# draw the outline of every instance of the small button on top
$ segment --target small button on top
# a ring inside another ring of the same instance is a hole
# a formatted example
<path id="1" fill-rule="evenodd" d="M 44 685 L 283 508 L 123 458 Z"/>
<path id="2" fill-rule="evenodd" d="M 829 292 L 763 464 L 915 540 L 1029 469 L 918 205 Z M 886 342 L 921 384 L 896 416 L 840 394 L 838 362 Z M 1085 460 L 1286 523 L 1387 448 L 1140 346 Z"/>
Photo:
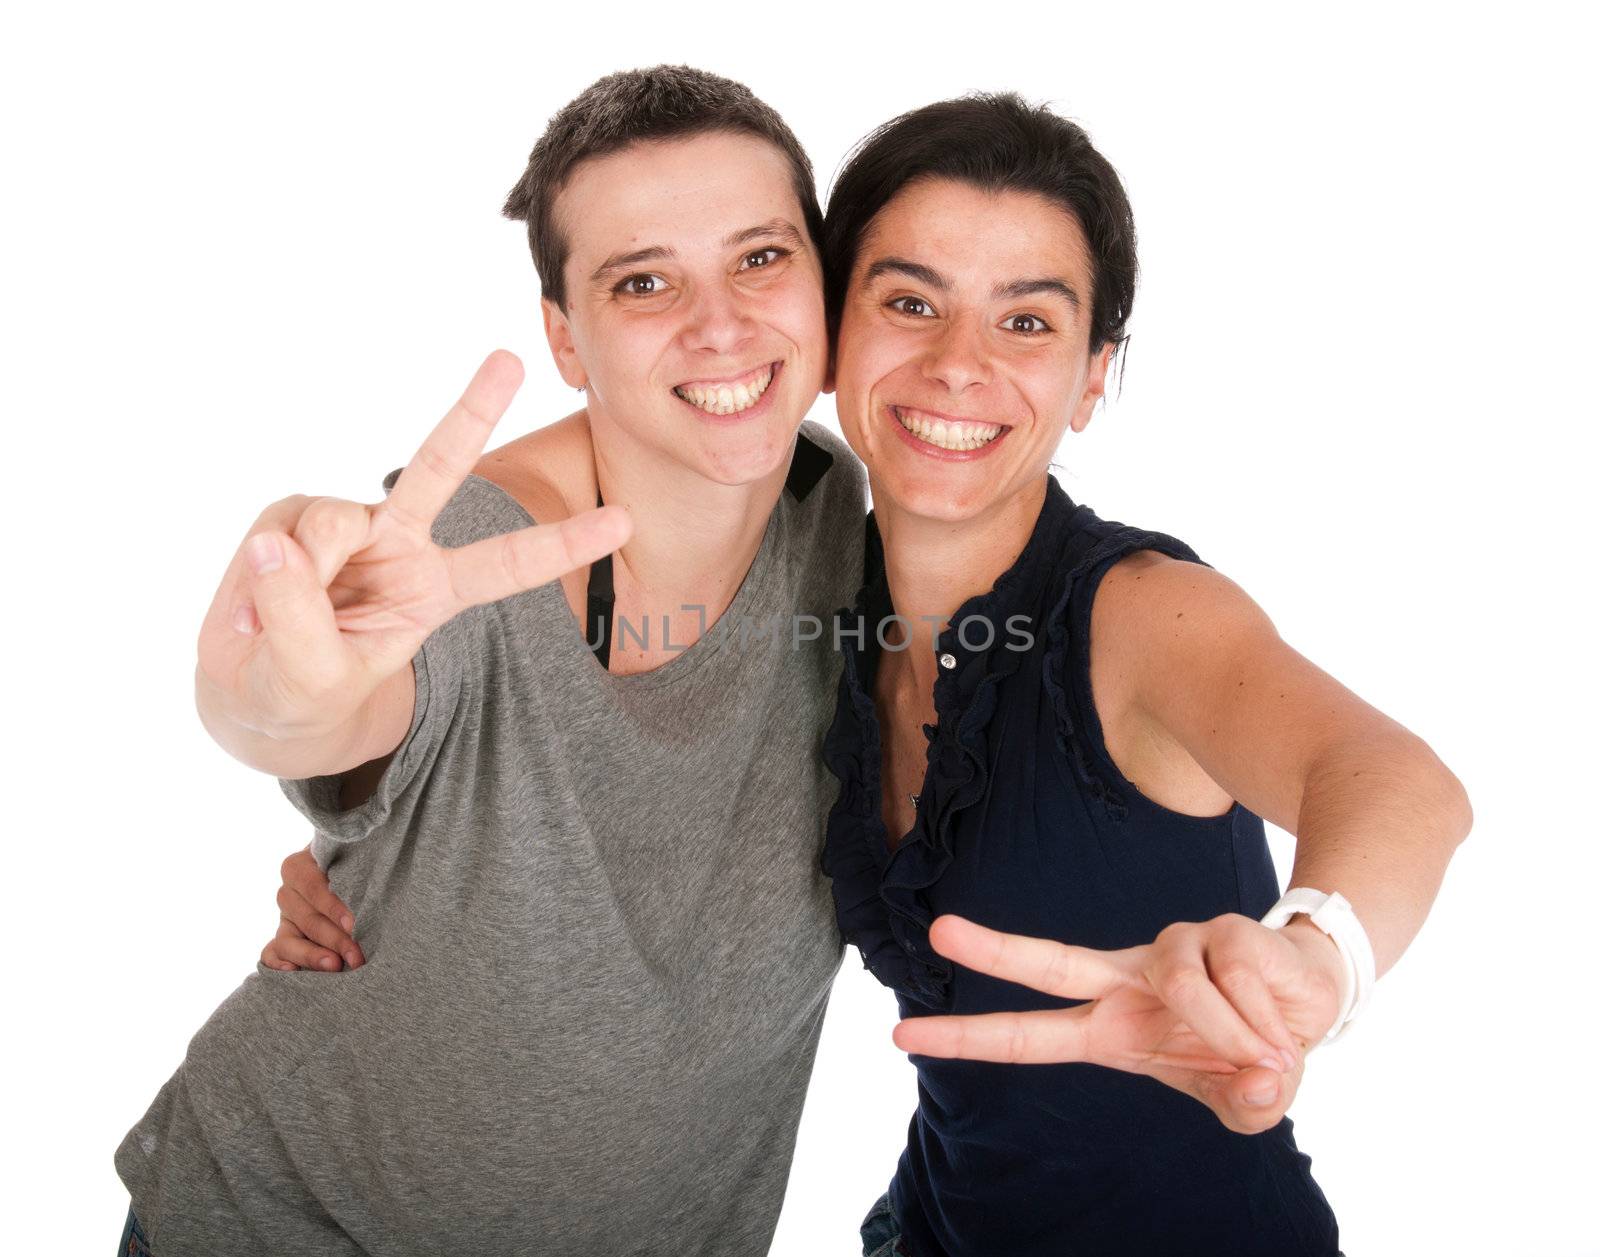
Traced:
<path id="1" fill-rule="evenodd" d="M 947 670 L 955 668 L 957 663 L 956 657 L 950 653 L 944 653 L 939 656 L 938 661 L 941 667 Z"/>

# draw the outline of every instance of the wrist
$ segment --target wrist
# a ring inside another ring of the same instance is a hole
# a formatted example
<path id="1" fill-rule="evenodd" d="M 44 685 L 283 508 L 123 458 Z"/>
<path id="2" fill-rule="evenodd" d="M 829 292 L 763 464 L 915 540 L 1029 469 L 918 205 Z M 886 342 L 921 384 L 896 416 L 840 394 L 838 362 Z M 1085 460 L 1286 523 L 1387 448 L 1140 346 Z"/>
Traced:
<path id="1" fill-rule="evenodd" d="M 1339 894 L 1302 886 L 1288 890 L 1262 919 L 1262 925 L 1283 931 L 1302 914 L 1305 924 L 1328 936 L 1341 963 L 1335 985 L 1338 995 L 1338 1010 L 1329 1032 L 1321 1042 L 1332 1042 L 1343 1035 L 1368 1002 L 1376 980 L 1375 961 L 1370 941 L 1348 902 Z M 1304 955 L 1315 956 L 1309 939 L 1296 935 L 1294 941 Z"/>
<path id="2" fill-rule="evenodd" d="M 1337 944 L 1332 937 L 1318 927 L 1305 915 L 1299 913 L 1279 929 L 1281 934 L 1295 943 L 1306 957 L 1313 962 L 1317 969 L 1327 975 L 1331 988 L 1335 993 L 1336 1007 L 1342 1007 L 1346 996 L 1347 977 L 1345 965 Z"/>

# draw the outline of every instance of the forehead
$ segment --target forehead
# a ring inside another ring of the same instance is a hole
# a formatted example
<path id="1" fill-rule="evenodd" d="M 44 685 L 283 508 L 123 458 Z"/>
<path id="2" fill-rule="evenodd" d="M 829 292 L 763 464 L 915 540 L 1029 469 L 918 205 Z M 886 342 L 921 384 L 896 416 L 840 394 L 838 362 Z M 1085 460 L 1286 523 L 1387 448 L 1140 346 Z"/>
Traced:
<path id="1" fill-rule="evenodd" d="M 785 218 L 803 231 L 804 218 L 794 189 L 789 161 L 772 143 L 751 135 L 715 131 L 674 140 L 638 142 L 616 152 L 580 163 L 555 200 L 555 218 L 569 249 L 569 262 L 584 267 L 622 250 L 663 246 L 684 252 L 718 243 L 731 232 L 775 218 Z"/>
<path id="2" fill-rule="evenodd" d="M 1094 271 L 1087 241 L 1075 215 L 1055 201 L 1030 191 L 982 189 L 950 179 L 918 180 L 901 189 L 873 218 L 857 251 L 854 282 L 875 259 L 891 256 L 923 264 L 957 280 L 988 285 L 1047 270 L 1075 281 L 1086 294 Z"/>

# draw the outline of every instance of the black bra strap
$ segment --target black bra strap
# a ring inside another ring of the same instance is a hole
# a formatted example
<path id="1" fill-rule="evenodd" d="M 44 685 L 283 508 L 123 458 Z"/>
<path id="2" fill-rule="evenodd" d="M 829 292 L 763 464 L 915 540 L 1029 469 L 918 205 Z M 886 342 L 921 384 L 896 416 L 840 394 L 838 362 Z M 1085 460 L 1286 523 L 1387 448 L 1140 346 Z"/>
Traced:
<path id="1" fill-rule="evenodd" d="M 591 564 L 587 588 L 586 640 L 591 646 L 601 666 L 609 671 L 609 661 L 613 614 L 615 601 L 612 556 L 608 553 Z M 597 507 L 604 505 L 603 499 L 597 490 Z"/>
<path id="2" fill-rule="evenodd" d="M 591 564 L 588 584 L 586 622 L 586 638 L 602 667 L 608 670 L 615 602 L 612 555 L 608 554 Z M 799 432 L 784 489 L 798 502 L 806 497 L 832 466 L 833 455 L 803 434 Z M 605 505 L 597 487 L 597 507 Z"/>

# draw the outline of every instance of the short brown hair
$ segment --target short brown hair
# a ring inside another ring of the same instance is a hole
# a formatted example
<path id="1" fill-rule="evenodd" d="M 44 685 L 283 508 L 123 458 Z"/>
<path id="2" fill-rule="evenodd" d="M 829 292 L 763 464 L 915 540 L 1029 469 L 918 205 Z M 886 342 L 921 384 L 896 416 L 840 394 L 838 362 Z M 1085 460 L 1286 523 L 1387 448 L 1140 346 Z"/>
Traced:
<path id="1" fill-rule="evenodd" d="M 507 218 L 526 222 L 529 245 L 541 285 L 542 296 L 565 308 L 564 266 L 570 248 L 554 220 L 555 199 L 575 168 L 585 160 L 606 156 L 639 141 L 666 140 L 719 131 L 749 134 L 771 142 L 786 159 L 813 247 L 820 247 L 823 222 L 810 161 L 786 122 L 743 84 L 688 66 L 659 66 L 613 73 L 596 81 L 554 115 L 531 151 L 525 171 L 508 196 L 502 211 Z"/>

